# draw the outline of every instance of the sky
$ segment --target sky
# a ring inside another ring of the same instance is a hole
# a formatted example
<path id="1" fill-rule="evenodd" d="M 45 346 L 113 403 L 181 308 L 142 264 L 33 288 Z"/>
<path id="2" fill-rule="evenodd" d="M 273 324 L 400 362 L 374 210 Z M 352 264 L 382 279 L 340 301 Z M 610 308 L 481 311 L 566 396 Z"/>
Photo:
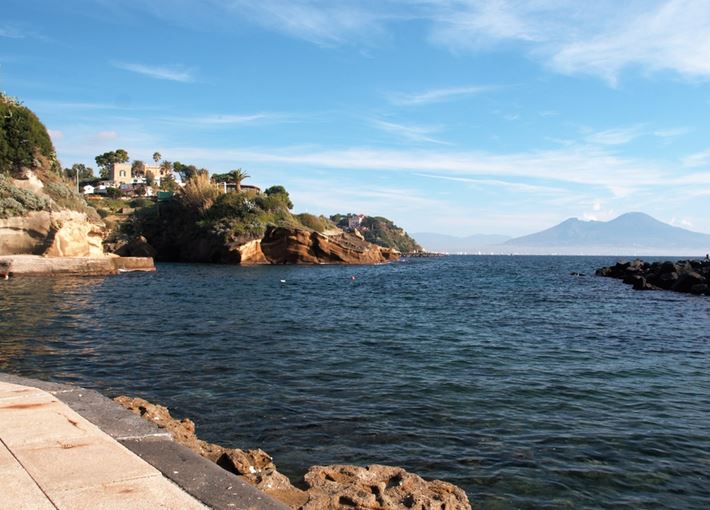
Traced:
<path id="1" fill-rule="evenodd" d="M 0 28 L 0 88 L 33 109 L 48 128 L 63 166 L 84 162 L 96 168 L 94 156 L 123 147 L 133 159 L 149 161 L 156 150 L 167 160 L 198 165 L 219 173 L 242 167 L 252 177 L 246 182 L 264 187 L 280 183 L 290 191 L 297 212 L 328 214 L 351 212 L 385 216 L 411 232 L 436 232 L 461 236 L 484 233 L 517 236 L 547 228 L 566 219 L 609 220 L 625 212 L 642 211 L 671 224 L 710 234 L 710 3 L 705 0 L 644 0 L 579 2 L 574 0 L 105 0 L 4 0 Z"/>

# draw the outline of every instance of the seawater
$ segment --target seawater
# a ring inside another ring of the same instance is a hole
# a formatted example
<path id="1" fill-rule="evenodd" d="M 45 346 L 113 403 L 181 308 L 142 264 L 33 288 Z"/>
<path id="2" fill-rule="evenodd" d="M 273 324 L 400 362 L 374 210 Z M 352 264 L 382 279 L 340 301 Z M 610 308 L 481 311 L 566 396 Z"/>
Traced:
<path id="1" fill-rule="evenodd" d="M 260 267 L 160 264 L 156 273 L 104 278 L 18 278 L 0 282 L 0 371 L 89 386 L 110 395 L 127 394 L 168 405 L 175 416 L 194 418 L 201 438 L 239 448 L 261 447 L 273 456 L 278 467 L 295 481 L 309 465 L 339 463 L 399 465 L 426 478 L 440 478 L 464 487 L 476 509 L 652 508 L 710 509 L 710 299 L 665 292 L 636 292 L 619 281 L 593 276 L 594 268 L 617 261 L 608 257 L 443 257 L 376 266 Z"/>

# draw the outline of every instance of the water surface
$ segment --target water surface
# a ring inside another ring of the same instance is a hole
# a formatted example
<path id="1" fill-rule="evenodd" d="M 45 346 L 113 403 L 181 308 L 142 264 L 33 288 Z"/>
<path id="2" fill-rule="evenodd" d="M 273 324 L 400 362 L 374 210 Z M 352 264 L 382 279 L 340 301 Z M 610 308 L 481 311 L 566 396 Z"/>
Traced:
<path id="1" fill-rule="evenodd" d="M 0 370 L 96 388 L 110 395 L 130 394 L 168 405 L 177 417 L 191 416 L 204 439 L 242 448 L 261 447 L 273 456 L 278 467 L 295 480 L 313 463 L 397 464 L 426 478 L 440 478 L 464 487 L 476 509 L 653 508 L 710 508 L 710 298 L 659 292 L 636 292 L 619 281 L 591 276 L 594 268 L 616 262 L 614 258 L 570 257 L 448 257 L 369 267 L 246 267 L 162 264 L 154 274 L 131 274 L 107 278 L 20 278 L 0 283 Z"/>

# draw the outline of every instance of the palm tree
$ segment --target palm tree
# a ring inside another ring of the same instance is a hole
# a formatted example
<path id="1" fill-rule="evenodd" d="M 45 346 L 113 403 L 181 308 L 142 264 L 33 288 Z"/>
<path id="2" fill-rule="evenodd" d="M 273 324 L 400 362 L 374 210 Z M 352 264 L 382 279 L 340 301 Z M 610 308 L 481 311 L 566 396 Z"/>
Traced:
<path id="1" fill-rule="evenodd" d="M 167 161 L 163 161 L 160 165 L 160 174 L 163 175 L 167 175 L 171 173 L 173 169 L 173 166 L 171 162 Z"/>
<path id="2" fill-rule="evenodd" d="M 241 192 L 241 185 L 242 181 L 251 177 L 245 172 L 241 168 L 230 171 L 229 174 L 235 183 L 235 190 L 237 193 Z"/>
<path id="3" fill-rule="evenodd" d="M 158 152 L 155 152 L 153 155 L 153 159 L 156 164 L 162 159 L 162 155 Z"/>

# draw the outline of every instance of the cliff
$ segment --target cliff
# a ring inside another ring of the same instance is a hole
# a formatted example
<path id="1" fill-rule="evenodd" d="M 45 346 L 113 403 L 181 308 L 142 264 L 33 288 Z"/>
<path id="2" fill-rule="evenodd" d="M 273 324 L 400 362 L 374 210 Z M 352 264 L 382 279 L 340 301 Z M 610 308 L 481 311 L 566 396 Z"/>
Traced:
<path id="1" fill-rule="evenodd" d="M 407 254 L 419 252 L 423 250 L 416 240 L 409 235 L 406 231 L 387 218 L 376 216 L 359 216 L 351 213 L 349 214 L 339 214 L 331 216 L 330 219 L 338 227 L 347 231 L 351 231 L 365 240 L 376 245 L 395 250 L 401 253 Z M 357 220 L 351 223 L 352 219 Z"/>
<path id="2" fill-rule="evenodd" d="M 138 256 L 135 251 L 119 252 L 117 247 L 128 245 L 138 238 L 154 249 L 158 260 L 236 264 L 374 264 L 397 260 L 400 255 L 396 250 L 379 246 L 365 240 L 360 236 L 340 230 L 327 218 L 304 213 L 296 215 L 290 212 L 291 203 L 287 192 L 282 186 L 275 186 L 263 192 L 251 191 L 223 193 L 204 175 L 198 175 L 188 180 L 185 187 L 171 200 L 138 210 L 121 227 L 122 239 L 113 244 L 116 253 Z"/>

